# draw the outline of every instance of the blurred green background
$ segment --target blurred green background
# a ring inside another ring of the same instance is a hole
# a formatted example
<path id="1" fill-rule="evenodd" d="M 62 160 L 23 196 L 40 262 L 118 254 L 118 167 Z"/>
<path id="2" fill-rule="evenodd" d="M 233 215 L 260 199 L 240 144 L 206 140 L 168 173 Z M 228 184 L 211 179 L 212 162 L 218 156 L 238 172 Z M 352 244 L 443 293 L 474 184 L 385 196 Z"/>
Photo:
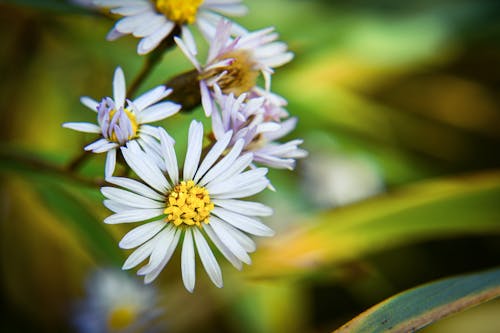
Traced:
<path id="1" fill-rule="evenodd" d="M 434 0 L 426 1 L 246 0 L 250 14 L 236 21 L 253 30 L 273 25 L 295 54 L 294 62 L 275 71 L 273 90 L 289 100 L 288 112 L 300 118 L 298 128 L 289 138 L 302 137 L 311 156 L 298 163 L 296 171 L 271 171 L 270 177 L 278 192 L 267 191 L 258 198 L 276 209 L 275 216 L 265 221 L 278 231 L 276 237 L 261 242 L 251 265 L 238 272 L 221 260 L 226 287 L 217 290 L 199 268 L 195 294 L 186 293 L 181 283 L 178 252 L 155 284 L 164 299 L 169 332 L 330 332 L 372 305 L 401 291 L 441 277 L 496 267 L 500 262 L 500 3 L 495 1 Z M 101 222 L 108 214 L 98 190 L 46 167 L 43 160 L 62 166 L 93 138 L 61 128 L 65 121 L 92 121 L 95 116 L 79 103 L 79 96 L 87 95 L 97 99 L 110 94 L 113 68 L 121 65 L 129 83 L 140 70 L 143 60 L 135 51 L 137 40 L 129 36 L 112 43 L 104 39 L 113 22 L 104 16 L 54 0 L 27 0 L 0 2 L 0 49 L 1 203 L 1 289 L 6 309 L 0 323 L 1 332 L 71 332 L 69 307 L 84 296 L 83 283 L 94 267 L 120 267 L 126 255 L 116 243 L 131 226 L 108 226 Z M 498 332 L 500 328 L 500 302 L 493 301 L 428 327 L 424 332 Z M 142 92 L 191 67 L 178 49 L 168 53 L 152 76 L 141 86 Z M 192 114 L 180 114 L 162 123 L 183 148 L 190 119 L 204 117 L 199 109 Z M 105 156 L 96 156 L 83 166 L 81 174 L 91 178 L 101 176 Z"/>

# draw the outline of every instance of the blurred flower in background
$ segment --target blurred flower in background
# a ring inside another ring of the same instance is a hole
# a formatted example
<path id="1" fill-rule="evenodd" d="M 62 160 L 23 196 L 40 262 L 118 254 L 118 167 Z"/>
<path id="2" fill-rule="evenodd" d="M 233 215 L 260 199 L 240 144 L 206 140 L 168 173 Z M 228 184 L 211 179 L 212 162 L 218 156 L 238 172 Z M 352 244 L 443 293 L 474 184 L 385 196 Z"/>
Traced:
<path id="1" fill-rule="evenodd" d="M 74 324 L 79 333 L 141 333 L 164 332 L 165 328 L 165 321 L 159 320 L 164 313 L 164 309 L 160 308 L 158 290 L 151 286 L 146 286 L 121 270 L 111 269 L 100 269 L 92 273 L 87 282 L 85 299 L 77 303 L 74 310 Z"/>
<path id="2" fill-rule="evenodd" d="M 304 160 L 304 173 L 302 185 L 310 200 L 316 205 L 321 208 L 327 208 L 347 205 L 370 197 L 381 193 L 384 189 L 384 181 L 375 163 L 364 156 L 358 156 L 351 153 L 317 151 L 310 155 L 308 159 Z"/>

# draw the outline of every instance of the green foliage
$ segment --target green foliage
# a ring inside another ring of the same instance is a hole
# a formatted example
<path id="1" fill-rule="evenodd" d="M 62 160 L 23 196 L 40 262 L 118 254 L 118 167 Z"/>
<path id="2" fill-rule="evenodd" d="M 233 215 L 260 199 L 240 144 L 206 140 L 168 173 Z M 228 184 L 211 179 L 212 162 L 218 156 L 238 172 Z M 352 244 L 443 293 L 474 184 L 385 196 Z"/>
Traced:
<path id="1" fill-rule="evenodd" d="M 500 233 L 500 211 L 497 206 L 500 195 L 500 173 L 494 172 L 469 176 L 458 177 L 426 182 L 399 190 L 363 203 L 325 213 L 305 220 L 301 223 L 301 227 L 279 236 L 268 243 L 256 254 L 255 264 L 249 270 L 258 277 L 278 277 L 290 275 L 319 273 L 327 266 L 355 260 L 378 251 L 420 241 L 432 239 L 440 239 L 467 234 L 485 234 Z"/>
<path id="2" fill-rule="evenodd" d="M 340 328 L 333 333 L 342 333 L 413 332 L 442 318 L 500 296 L 500 268 L 490 271 L 450 278 L 431 283 L 403 292 L 388 299 L 371 308 Z"/>

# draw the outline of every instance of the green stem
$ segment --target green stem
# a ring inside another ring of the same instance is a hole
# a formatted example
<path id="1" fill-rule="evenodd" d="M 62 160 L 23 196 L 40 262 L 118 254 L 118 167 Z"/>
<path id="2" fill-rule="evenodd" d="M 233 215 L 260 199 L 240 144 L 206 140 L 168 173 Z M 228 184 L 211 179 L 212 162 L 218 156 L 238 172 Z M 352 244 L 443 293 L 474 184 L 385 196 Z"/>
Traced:
<path id="1" fill-rule="evenodd" d="M 98 188 L 104 185 L 104 180 L 99 178 L 93 179 L 83 177 L 66 167 L 57 165 L 33 156 L 20 155 L 20 154 L 2 150 L 0 153 L 0 158 L 3 165 L 13 164 L 11 169 L 19 170 L 19 168 L 24 168 L 37 173 L 43 173 L 57 175 L 80 184 L 83 185 L 95 188 L 96 187 Z"/>

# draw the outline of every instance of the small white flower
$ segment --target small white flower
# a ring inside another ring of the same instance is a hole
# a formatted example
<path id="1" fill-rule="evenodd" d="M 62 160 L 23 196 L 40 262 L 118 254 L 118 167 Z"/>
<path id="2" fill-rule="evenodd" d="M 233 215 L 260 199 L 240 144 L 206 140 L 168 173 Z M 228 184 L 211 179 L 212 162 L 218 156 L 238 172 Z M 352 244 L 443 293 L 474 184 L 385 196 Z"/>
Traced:
<path id="1" fill-rule="evenodd" d="M 236 98 L 233 94 L 225 95 L 215 86 L 216 111 L 212 114 L 212 127 L 215 137 L 219 139 L 229 132 L 234 133 L 231 144 L 240 139 L 244 139 L 244 151 L 253 152 L 253 161 L 271 167 L 281 169 L 294 169 L 296 159 L 307 157 L 307 152 L 299 147 L 303 140 L 297 139 L 284 143 L 276 142 L 290 133 L 296 126 L 297 118 L 290 118 L 280 123 L 279 118 L 285 114 L 281 104 L 274 104 L 281 101 L 277 95 L 248 98 L 245 93 Z"/>
<path id="2" fill-rule="evenodd" d="M 318 151 L 312 153 L 310 158 L 304 164 L 305 171 L 303 181 L 304 189 L 311 201 L 322 208 L 328 208 L 347 205 L 359 201 L 363 200 L 381 193 L 384 189 L 384 181 L 382 176 L 375 163 L 366 157 L 339 152 L 328 154 L 323 151 Z"/>
<path id="3" fill-rule="evenodd" d="M 200 31 L 204 34 L 206 38 L 210 38 L 214 35 L 217 22 L 223 17 L 220 15 L 241 16 L 246 14 L 247 8 L 243 5 L 241 0 L 117 0 L 93 0 L 96 5 L 106 8 L 112 8 L 111 13 L 123 16 L 109 33 L 106 39 L 114 40 L 127 34 L 131 34 L 136 37 L 141 38 L 137 50 L 138 54 L 145 54 L 151 51 L 173 32 L 176 26 L 180 27 L 182 38 L 192 52 L 196 54 L 196 44 L 188 25 L 195 24 Z M 231 31 L 234 34 L 243 34 L 246 30 L 239 26 L 234 25 Z"/>
<path id="4" fill-rule="evenodd" d="M 74 322 L 79 333 L 116 333 L 149 332 L 159 328 L 160 322 L 156 323 L 157 319 L 164 311 L 158 307 L 155 288 L 139 283 L 123 272 L 109 269 L 96 271 L 88 281 L 86 299 L 76 306 Z"/>
<path id="5" fill-rule="evenodd" d="M 113 85 L 113 98 L 107 97 L 103 98 L 100 103 L 88 97 L 82 97 L 81 102 L 90 109 L 97 113 L 97 124 L 81 122 L 74 122 L 64 123 L 63 126 L 81 132 L 101 134 L 101 138 L 85 147 L 84 149 L 96 153 L 107 153 L 105 172 L 106 177 L 111 176 L 115 168 L 117 147 L 124 146 L 133 141 L 137 143 L 146 150 L 151 149 L 157 136 L 157 128 L 144 124 L 161 120 L 178 112 L 181 106 L 171 102 L 156 103 L 169 95 L 172 91 L 164 86 L 159 86 L 145 93 L 132 101 L 125 99 L 126 91 L 124 74 L 121 68 L 117 67 L 114 74 Z"/>
<path id="6" fill-rule="evenodd" d="M 124 236 L 119 245 L 125 249 L 137 248 L 125 262 L 123 268 L 128 269 L 136 266 L 149 257 L 149 262 L 139 270 L 137 274 L 145 276 L 145 283 L 149 283 L 155 279 L 169 261 L 179 242 L 182 242 L 181 264 L 182 276 L 185 288 L 192 293 L 195 285 L 195 246 L 205 269 L 213 283 L 220 288 L 223 284 L 221 270 L 206 239 L 210 240 L 231 264 L 238 269 L 242 269 L 242 263 L 251 264 L 248 253 L 253 252 L 257 246 L 247 234 L 259 236 L 271 236 L 275 233 L 259 220 L 258 216 L 268 216 L 272 214 L 272 209 L 260 203 L 241 200 L 239 199 L 259 193 L 268 186 L 269 182 L 266 177 L 267 169 L 262 168 L 246 171 L 252 160 L 252 153 L 241 154 L 243 147 L 243 140 L 238 140 L 230 150 L 227 149 L 232 136 L 231 131 L 219 138 L 201 162 L 203 135 L 203 125 L 193 120 L 189 129 L 188 146 L 182 172 L 180 176 L 172 138 L 163 129 L 159 129 L 161 158 L 161 166 L 136 145 L 132 144 L 122 150 L 126 161 L 144 183 L 127 178 L 111 177 L 106 181 L 122 188 L 105 187 L 101 190 L 106 198 L 104 204 L 115 213 L 104 220 L 107 224 L 126 223 L 153 220 L 132 230 Z"/>
<path id="7" fill-rule="evenodd" d="M 261 72 L 265 80 L 266 91 L 270 91 L 271 77 L 274 68 L 281 66 L 292 60 L 293 54 L 287 51 L 287 45 L 283 42 L 277 42 L 278 35 L 272 27 L 245 34 L 232 39 L 231 35 L 232 23 L 222 19 L 218 25 L 214 36 L 210 41 L 210 46 L 207 60 L 205 65 L 201 65 L 184 41 L 175 38 L 176 42 L 183 52 L 195 67 L 199 74 L 199 81 L 202 103 L 207 116 L 211 114 L 214 107 L 214 86 L 218 85 L 225 95 L 231 93 L 237 96 L 250 91 L 255 88 L 259 72 Z"/>

